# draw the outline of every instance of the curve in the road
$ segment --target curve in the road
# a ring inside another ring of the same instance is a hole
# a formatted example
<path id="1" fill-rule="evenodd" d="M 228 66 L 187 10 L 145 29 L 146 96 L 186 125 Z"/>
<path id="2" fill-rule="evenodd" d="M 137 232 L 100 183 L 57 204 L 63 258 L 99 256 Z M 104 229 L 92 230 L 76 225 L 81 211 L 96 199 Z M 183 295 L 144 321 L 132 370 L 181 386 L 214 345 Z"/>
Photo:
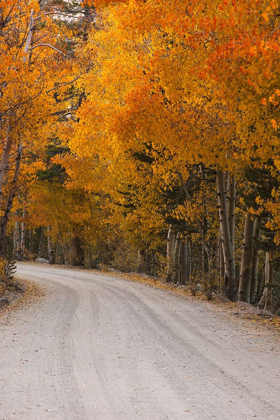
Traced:
<path id="1" fill-rule="evenodd" d="M 20 264 L 17 271 L 21 277 L 33 280 L 43 285 L 50 291 L 43 300 L 13 314 L 7 324 L 2 319 L 0 334 L 0 420 L 22 419 L 27 420 L 153 420 L 207 420 L 211 419 L 228 420 L 245 420 L 249 419 L 276 420 L 280 419 L 279 379 L 280 369 L 279 355 L 274 336 L 250 324 L 233 323 L 223 311 L 218 313 L 203 303 L 176 296 L 169 292 L 153 289 L 145 285 L 95 273 L 36 265 Z"/>

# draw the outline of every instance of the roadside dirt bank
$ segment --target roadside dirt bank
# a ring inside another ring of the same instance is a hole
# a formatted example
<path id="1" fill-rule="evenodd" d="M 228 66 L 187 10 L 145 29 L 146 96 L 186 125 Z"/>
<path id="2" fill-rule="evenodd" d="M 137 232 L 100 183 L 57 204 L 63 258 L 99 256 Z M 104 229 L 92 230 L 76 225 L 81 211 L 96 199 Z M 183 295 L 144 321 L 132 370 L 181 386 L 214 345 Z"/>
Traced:
<path id="1" fill-rule="evenodd" d="M 6 315 L 12 311 L 23 308 L 25 306 L 31 305 L 31 303 L 40 299 L 47 293 L 43 286 L 40 286 L 32 281 L 24 279 L 18 277 L 14 277 L 13 279 L 1 284 L 0 305 L 0 318 Z"/>

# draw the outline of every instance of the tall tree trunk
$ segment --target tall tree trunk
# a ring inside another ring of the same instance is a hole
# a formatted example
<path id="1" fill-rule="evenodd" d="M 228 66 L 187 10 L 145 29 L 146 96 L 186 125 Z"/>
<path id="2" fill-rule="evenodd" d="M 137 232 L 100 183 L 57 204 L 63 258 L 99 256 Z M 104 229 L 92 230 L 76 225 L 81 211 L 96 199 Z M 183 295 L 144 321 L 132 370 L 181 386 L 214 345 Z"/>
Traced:
<path id="1" fill-rule="evenodd" d="M 34 232 L 33 227 L 31 227 L 30 232 L 30 243 L 29 250 L 33 255 L 34 240 Z"/>
<path id="2" fill-rule="evenodd" d="M 14 253 L 16 260 L 20 260 L 20 256 L 19 252 L 20 246 L 20 224 L 18 220 L 15 221 L 14 236 L 14 242 L 13 246 L 14 250 Z M 18 215 L 18 212 L 17 213 Z"/>
<path id="3" fill-rule="evenodd" d="M 251 280 L 252 266 L 252 257 L 253 251 L 252 242 L 254 226 L 254 220 L 250 214 L 247 214 L 245 220 L 244 231 L 244 235 L 242 247 L 241 265 L 240 276 L 238 294 L 238 300 L 250 303 Z"/>
<path id="4" fill-rule="evenodd" d="M 181 256 L 181 247 L 182 243 L 181 238 L 179 232 L 176 237 L 174 252 L 174 270 L 172 278 L 172 281 L 177 283 L 178 284 L 180 283 L 181 265 L 181 260 L 180 262 Z"/>
<path id="5" fill-rule="evenodd" d="M 7 226 L 14 198 L 17 192 L 17 185 L 19 174 L 21 159 L 22 152 L 23 148 L 21 143 L 18 147 L 17 154 L 15 161 L 15 168 L 12 182 L 11 186 L 5 207 L 4 215 L 0 218 L 0 256 L 3 257 L 4 255 L 5 238 Z M 0 211 L 3 204 L 3 187 L 5 180 L 5 174 L 9 170 L 9 166 L 10 155 L 12 148 L 12 141 L 11 137 L 12 125 L 11 116 L 12 118 L 12 112 L 10 112 L 8 125 L 7 130 L 6 141 L 0 164 Z M 24 48 L 24 52 L 27 54 L 29 50 L 32 40 L 33 31 L 34 27 L 34 23 L 33 10 L 31 12 L 29 26 L 26 41 Z M 23 59 L 24 63 L 27 59 L 27 55 Z"/>
<path id="6" fill-rule="evenodd" d="M 50 264 L 54 264 L 54 254 L 52 240 L 50 232 L 51 230 L 50 226 L 47 226 L 47 230 L 48 250 L 48 259 Z"/>
<path id="7" fill-rule="evenodd" d="M 219 246 L 218 250 L 219 252 L 219 272 L 220 276 L 219 287 L 219 291 L 221 294 L 222 288 L 224 286 L 225 270 L 224 257 L 223 248 L 221 240 L 221 237 L 219 236 L 218 240 L 219 242 Z M 225 291 L 224 292 L 225 294 Z"/>
<path id="8" fill-rule="evenodd" d="M 38 246 L 38 250 L 37 254 L 39 258 L 45 257 L 43 249 L 44 247 L 43 248 L 44 236 L 44 227 L 41 227 L 40 230 L 40 234 Z"/>
<path id="9" fill-rule="evenodd" d="M 271 304 L 272 292 L 272 287 L 274 276 L 274 252 L 270 251 L 271 252 L 266 252 L 265 259 L 264 275 L 265 279 L 264 283 L 264 289 L 262 297 L 258 305 L 258 307 L 262 308 L 262 307 L 266 310 L 268 309 L 270 304 Z"/>
<path id="10" fill-rule="evenodd" d="M 24 258 L 25 252 L 25 238 L 26 234 L 25 229 L 25 223 L 24 219 L 26 215 L 26 211 L 24 207 L 23 209 L 23 215 L 22 213 L 23 220 L 21 224 L 21 233 L 20 248 L 20 252 L 21 260 L 25 259 Z"/>
<path id="11" fill-rule="evenodd" d="M 259 226 L 260 222 L 260 218 L 256 218 L 254 226 L 253 239 L 255 242 L 255 244 L 253 240 L 252 265 L 251 282 L 250 302 L 253 303 L 255 299 L 256 290 L 258 277 L 259 254 L 259 250 L 257 248 L 257 243 L 259 242 L 260 238 L 260 228 Z"/>
<path id="12" fill-rule="evenodd" d="M 9 121 L 7 130 L 6 141 L 5 145 L 1 159 L 0 168 L 0 209 L 1 209 L 3 202 L 3 188 L 6 176 L 6 172 L 7 173 L 9 169 L 9 165 L 10 155 L 12 147 L 12 142 L 10 134 L 11 132 L 11 121 Z"/>
<path id="13" fill-rule="evenodd" d="M 199 265 L 200 269 L 199 270 L 202 276 L 205 274 L 205 258 L 204 243 L 204 239 L 202 236 L 202 243 L 200 247 L 199 260 Z"/>
<path id="14" fill-rule="evenodd" d="M 189 282 L 192 283 L 193 275 L 193 249 L 191 245 L 190 241 L 188 241 L 187 246 L 188 250 L 188 254 L 189 258 L 188 257 L 189 263 Z"/>
<path id="15" fill-rule="evenodd" d="M 219 211 L 221 238 L 223 250 L 225 265 L 225 284 L 226 294 L 229 299 L 233 301 L 236 299 L 236 285 L 235 262 L 235 257 L 233 252 L 232 243 L 230 232 L 227 201 L 226 196 L 227 193 L 225 187 L 225 175 L 222 171 L 218 170 L 217 173 L 217 191 Z"/>
<path id="16" fill-rule="evenodd" d="M 186 239 L 184 239 L 181 244 L 181 269 L 180 284 L 183 285 L 184 285 L 189 282 L 190 273 L 189 270 L 189 245 Z"/>
<path id="17" fill-rule="evenodd" d="M 228 213 L 229 225 L 231 244 L 233 256 L 235 253 L 235 218 L 236 198 L 236 184 L 234 175 L 230 175 L 229 178 L 229 194 Z"/>
<path id="18" fill-rule="evenodd" d="M 20 144 L 18 147 L 17 155 L 15 160 L 15 164 L 14 175 L 12 180 L 4 214 L 1 218 L 0 221 L 0 257 L 4 258 L 5 242 L 5 238 L 7 226 L 14 198 L 16 196 L 17 192 L 17 185 L 19 174 L 21 160 L 22 152 L 22 147 Z"/>
<path id="19" fill-rule="evenodd" d="M 167 282 L 171 282 L 172 280 L 174 268 L 175 256 L 175 234 L 173 229 L 171 225 L 168 230 L 167 243 L 167 272 L 165 281 Z"/>
<path id="20" fill-rule="evenodd" d="M 23 59 L 24 62 L 26 62 L 29 57 L 28 52 L 30 53 L 29 48 L 31 47 L 33 35 L 34 27 L 34 13 L 32 9 L 30 16 L 29 27 L 28 31 L 25 45 L 24 49 L 24 53 L 26 53 L 26 55 Z"/>
<path id="21" fill-rule="evenodd" d="M 83 265 L 84 261 L 84 254 L 82 246 L 81 240 L 76 234 L 71 240 L 71 245 L 70 260 L 70 264 L 74 266 L 79 266 Z"/>
<path id="22" fill-rule="evenodd" d="M 64 263 L 64 257 L 61 244 L 59 243 L 61 242 L 56 242 L 55 259 L 56 263 L 58 262 L 60 263 Z"/>
<path id="23" fill-rule="evenodd" d="M 143 251 L 139 249 L 137 253 L 137 272 L 141 273 L 143 268 Z"/>

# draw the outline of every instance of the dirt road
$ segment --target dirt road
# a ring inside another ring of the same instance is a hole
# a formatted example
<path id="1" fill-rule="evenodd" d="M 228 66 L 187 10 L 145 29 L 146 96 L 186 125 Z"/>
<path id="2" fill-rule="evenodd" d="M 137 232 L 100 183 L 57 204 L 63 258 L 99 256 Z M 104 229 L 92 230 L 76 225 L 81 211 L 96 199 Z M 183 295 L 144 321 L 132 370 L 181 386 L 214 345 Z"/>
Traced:
<path id="1" fill-rule="evenodd" d="M 18 268 L 18 275 L 45 285 L 49 292 L 42 300 L 12 314 L 8 320 L 0 319 L 0 420 L 22 419 L 27 420 L 129 420 L 139 419 L 150 420 L 200 420 L 219 419 L 223 420 L 280 419 L 280 369 L 279 342 L 273 334 L 251 323 L 232 322 L 226 313 L 216 311 L 202 302 L 198 302 L 140 284 L 93 273 L 42 266 L 21 264 Z"/>

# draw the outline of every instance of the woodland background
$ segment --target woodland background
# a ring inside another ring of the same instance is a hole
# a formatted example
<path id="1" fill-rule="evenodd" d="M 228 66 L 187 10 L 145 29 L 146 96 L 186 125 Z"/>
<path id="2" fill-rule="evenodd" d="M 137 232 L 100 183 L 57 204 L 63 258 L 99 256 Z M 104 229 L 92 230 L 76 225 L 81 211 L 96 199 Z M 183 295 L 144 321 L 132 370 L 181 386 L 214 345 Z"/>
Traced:
<path id="1" fill-rule="evenodd" d="M 280 306 L 280 122 L 279 109 L 280 87 L 280 9 L 278 0 L 161 0 L 91 1 L 81 2 L 69 1 L 1 0 L 0 5 L 0 149 L 0 245 L 2 286 L 12 275 L 15 260 L 33 260 L 38 257 L 45 257 L 52 263 L 142 272 L 193 289 L 202 288 L 210 300 L 213 292 L 222 293 L 232 301 L 239 300 L 258 305 L 279 314 Z"/>

